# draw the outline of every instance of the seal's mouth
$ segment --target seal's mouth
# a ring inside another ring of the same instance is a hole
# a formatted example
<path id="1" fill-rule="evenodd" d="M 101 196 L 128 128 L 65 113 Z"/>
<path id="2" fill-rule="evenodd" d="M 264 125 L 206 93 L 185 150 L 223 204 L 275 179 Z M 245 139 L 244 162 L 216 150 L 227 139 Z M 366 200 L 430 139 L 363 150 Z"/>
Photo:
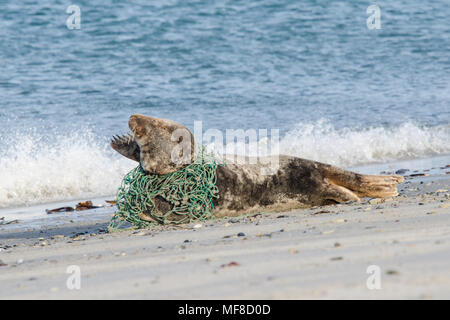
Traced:
<path id="1" fill-rule="evenodd" d="M 148 168 L 148 164 L 146 167 L 145 162 L 145 161 L 140 160 L 139 162 L 139 166 L 141 170 L 142 170 L 145 175 L 154 175 L 158 173 L 154 171 L 152 167 Z"/>
<path id="2" fill-rule="evenodd" d="M 144 173 L 144 174 L 148 175 L 152 174 L 147 170 L 146 170 L 142 164 L 142 162 L 139 162 L 140 168 Z"/>

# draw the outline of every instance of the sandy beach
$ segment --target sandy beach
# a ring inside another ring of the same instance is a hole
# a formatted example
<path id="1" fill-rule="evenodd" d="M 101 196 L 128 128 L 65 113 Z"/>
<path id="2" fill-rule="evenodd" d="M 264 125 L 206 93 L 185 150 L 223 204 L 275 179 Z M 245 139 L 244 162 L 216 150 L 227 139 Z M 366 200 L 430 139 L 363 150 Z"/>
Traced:
<path id="1" fill-rule="evenodd" d="M 267 213 L 199 222 L 178 226 L 161 226 L 140 230 L 130 230 L 107 233 L 108 222 L 115 208 L 83 211 L 76 220 L 77 213 L 62 213 L 46 222 L 44 227 L 37 228 L 29 224 L 0 225 L 0 299 L 129 299 L 374 299 L 429 299 L 450 298 L 450 180 L 447 167 L 432 173 L 406 173 L 406 182 L 399 186 L 400 196 L 386 199 L 366 199 L 360 203 L 341 204 L 279 213 Z M 69 266 L 76 266 L 80 272 L 80 289 L 69 289 L 67 282 L 72 273 Z M 379 268 L 379 287 L 368 286 L 367 281 L 373 274 L 372 268 Z"/>
<path id="2" fill-rule="evenodd" d="M 2 1 L 0 13 L 1 36 L 0 109 L 0 299 L 450 299 L 450 10 L 449 1 L 384 1 L 380 3 L 357 1 L 268 0 L 252 1 L 79 1 L 30 0 L 25 1 Z M 110 230 L 112 217 L 132 217 L 135 224 L 152 223 L 162 217 L 184 225 L 153 225 L 149 228 Z M 200 154 L 217 156 L 217 168 L 203 160 Z M 352 175 L 335 167 L 365 175 L 398 175 L 406 178 Z M 184 217 L 211 217 L 208 221 L 180 220 Z M 144 172 L 165 176 L 144 176 Z"/>

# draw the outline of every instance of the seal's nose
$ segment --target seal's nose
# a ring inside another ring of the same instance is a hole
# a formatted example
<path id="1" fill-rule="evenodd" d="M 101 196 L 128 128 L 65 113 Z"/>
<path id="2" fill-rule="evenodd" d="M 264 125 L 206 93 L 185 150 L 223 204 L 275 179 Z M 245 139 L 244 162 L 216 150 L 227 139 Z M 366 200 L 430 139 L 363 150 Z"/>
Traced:
<path id="1" fill-rule="evenodd" d="M 147 130 L 146 127 L 146 119 L 141 115 L 136 114 L 138 115 L 134 115 L 130 116 L 129 123 L 129 127 L 131 131 L 132 131 L 135 137 L 139 139 L 146 135 Z"/>
<path id="2" fill-rule="evenodd" d="M 129 119 L 129 128 L 134 132 L 136 127 L 138 124 L 138 116 L 136 115 L 131 115 Z"/>

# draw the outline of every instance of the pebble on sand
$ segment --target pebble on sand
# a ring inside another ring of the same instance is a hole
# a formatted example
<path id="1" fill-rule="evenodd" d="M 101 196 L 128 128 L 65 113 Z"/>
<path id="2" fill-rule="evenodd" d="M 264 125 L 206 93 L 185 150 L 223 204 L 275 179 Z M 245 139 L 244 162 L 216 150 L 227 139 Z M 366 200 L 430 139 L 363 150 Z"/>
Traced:
<path id="1" fill-rule="evenodd" d="M 329 259 L 332 261 L 336 261 L 343 260 L 343 257 L 339 256 L 337 257 L 333 257 Z"/>
<path id="2" fill-rule="evenodd" d="M 387 270 L 386 273 L 388 275 L 397 275 L 400 273 L 398 271 L 394 270 Z"/>
<path id="3" fill-rule="evenodd" d="M 367 202 L 370 202 L 368 203 L 373 205 L 375 204 L 379 204 L 384 202 L 384 200 L 380 198 L 373 198 L 375 199 L 371 199 Z"/>
<path id="4" fill-rule="evenodd" d="M 237 262 L 233 261 L 227 264 L 223 264 L 222 263 L 221 268 L 230 267 L 240 266 L 241 265 Z"/>

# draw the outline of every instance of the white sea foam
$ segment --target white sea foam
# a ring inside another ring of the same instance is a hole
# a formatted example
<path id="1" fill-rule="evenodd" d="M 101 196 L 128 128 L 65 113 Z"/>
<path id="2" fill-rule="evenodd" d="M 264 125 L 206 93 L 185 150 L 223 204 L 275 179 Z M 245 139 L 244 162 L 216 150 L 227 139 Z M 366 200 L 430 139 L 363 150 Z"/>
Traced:
<path id="1" fill-rule="evenodd" d="M 450 153 L 450 125 L 443 126 L 425 127 L 409 122 L 404 123 L 398 126 L 389 128 L 381 127 L 376 127 L 361 129 L 351 129 L 347 128 L 337 129 L 325 119 L 312 124 L 299 124 L 285 135 L 279 144 L 281 153 L 292 155 L 345 167 L 362 165 L 363 164 L 376 163 L 432 156 Z"/>
<path id="2" fill-rule="evenodd" d="M 54 137 L 55 141 L 51 142 L 36 134 L 20 134 L 3 139 L 2 152 L 0 159 L 0 207 L 6 207 L 28 205 L 47 202 L 101 196 L 114 195 L 124 174 L 137 164 L 122 157 L 115 156 L 105 141 L 99 142 L 90 131 L 83 130 L 74 134 Z"/>
<path id="3" fill-rule="evenodd" d="M 337 129 L 328 120 L 321 120 L 314 123 L 300 123 L 290 130 L 280 139 L 278 149 L 280 154 L 291 155 L 344 167 L 352 167 L 360 165 L 433 156 L 450 153 L 450 126 L 425 127 L 408 122 L 393 128 L 376 127 L 361 129 L 353 129 L 347 128 Z M 208 149 L 219 155 L 225 150 L 232 150 L 239 155 L 262 156 L 274 153 L 270 151 L 271 138 L 265 137 L 256 141 L 245 142 L 241 141 L 224 141 L 227 147 L 220 147 L 217 142 L 207 143 Z"/>
<path id="4" fill-rule="evenodd" d="M 12 137 L 0 137 L 0 208 L 76 199 L 90 198 L 114 195 L 124 175 L 136 165 L 136 163 L 118 155 L 111 149 L 104 138 L 95 137 L 89 130 L 81 130 L 70 135 L 53 135 L 53 141 L 49 141 L 36 133 L 19 134 Z M 290 130 L 280 139 L 280 153 L 292 155 L 345 167 L 356 166 L 364 164 L 405 159 L 411 159 L 450 153 L 450 126 L 423 127 L 409 122 L 394 128 L 377 127 L 362 129 L 338 129 L 325 120 L 314 123 L 303 123 Z"/>

